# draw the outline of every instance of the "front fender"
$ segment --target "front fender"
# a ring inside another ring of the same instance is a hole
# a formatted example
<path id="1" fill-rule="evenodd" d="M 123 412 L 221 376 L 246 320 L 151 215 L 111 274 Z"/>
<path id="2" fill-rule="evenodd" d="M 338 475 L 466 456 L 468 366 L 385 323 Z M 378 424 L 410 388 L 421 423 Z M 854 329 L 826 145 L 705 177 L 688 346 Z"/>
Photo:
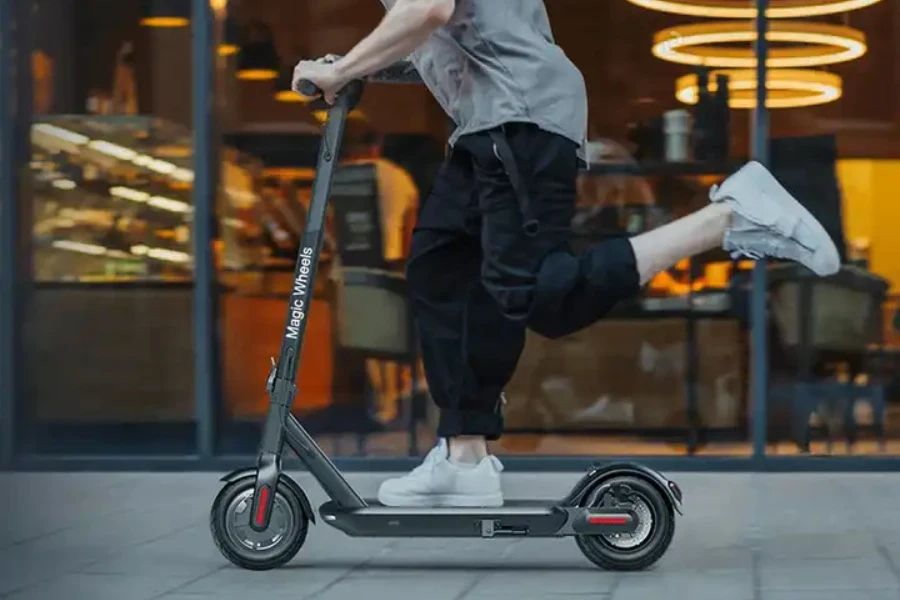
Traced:
<path id="1" fill-rule="evenodd" d="M 315 514 L 308 498 L 300 486 L 289 476 L 282 474 L 279 477 L 279 482 L 284 484 L 290 488 L 296 495 L 299 498 L 303 512 L 307 519 L 314 524 L 316 523 Z M 257 471 L 256 467 L 251 467 L 233 471 L 220 479 L 220 481 L 230 484 L 245 478 L 251 479 L 255 480 Z"/>
<path id="2" fill-rule="evenodd" d="M 675 484 L 656 471 L 639 464 L 622 462 L 593 466 L 576 485 L 565 499 L 561 501 L 560 506 L 580 506 L 587 495 L 599 485 L 614 477 L 626 475 L 642 478 L 657 487 L 660 491 L 669 501 L 674 509 L 681 515 L 682 494 L 680 488 Z"/>

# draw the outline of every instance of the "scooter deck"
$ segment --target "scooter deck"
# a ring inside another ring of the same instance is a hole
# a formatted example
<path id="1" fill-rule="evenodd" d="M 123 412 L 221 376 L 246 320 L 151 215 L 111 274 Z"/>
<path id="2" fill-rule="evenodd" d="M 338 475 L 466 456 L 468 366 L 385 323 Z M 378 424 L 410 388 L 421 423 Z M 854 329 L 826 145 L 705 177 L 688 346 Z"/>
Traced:
<path id="1" fill-rule="evenodd" d="M 559 506 L 545 500 L 525 500 L 509 500 L 501 507 L 387 507 L 373 500 L 366 500 L 367 506 L 354 509 L 345 509 L 332 502 L 323 503 L 319 511 L 323 521 L 351 536 L 358 537 L 480 537 L 484 538 L 517 536 L 550 537 L 585 534 L 631 533 L 637 527 L 636 515 L 626 509 L 589 509 L 581 507 Z"/>

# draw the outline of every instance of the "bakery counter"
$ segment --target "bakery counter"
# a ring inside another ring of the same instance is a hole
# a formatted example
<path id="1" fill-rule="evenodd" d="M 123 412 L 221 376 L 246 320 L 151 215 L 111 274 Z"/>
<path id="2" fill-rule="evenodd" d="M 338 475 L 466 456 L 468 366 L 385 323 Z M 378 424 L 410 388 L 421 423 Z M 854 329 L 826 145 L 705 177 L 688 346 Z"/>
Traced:
<path id="1" fill-rule="evenodd" d="M 529 331 L 526 346 L 513 380 L 507 388 L 507 424 L 510 431 L 550 433 L 603 431 L 647 434 L 685 432 L 693 439 L 704 429 L 735 430 L 746 426 L 746 345 L 744 328 L 724 301 L 689 297 L 683 298 L 647 299 L 623 304 L 604 320 L 561 340 L 548 340 Z"/>
<path id="2" fill-rule="evenodd" d="M 257 420 L 263 417 L 269 404 L 264 384 L 269 373 L 272 358 L 277 359 L 286 318 L 287 300 L 292 284 L 292 271 L 268 269 L 252 272 L 232 273 L 225 277 L 235 291 L 226 292 L 221 299 L 223 396 L 228 416 L 236 420 Z M 323 409 L 331 405 L 334 369 L 333 311 L 334 285 L 327 277 L 328 265 L 322 265 L 313 296 L 299 369 L 298 389 L 294 411 L 299 415 Z"/>
<path id="3" fill-rule="evenodd" d="M 142 281 L 43 282 L 35 285 L 27 303 L 25 331 L 29 417 L 39 422 L 67 424 L 169 423 L 194 421 L 193 283 L 189 281 Z M 272 356 L 277 358 L 292 272 L 274 271 L 223 275 L 219 300 L 221 387 L 227 419 L 259 419 L 266 410 L 265 382 Z M 297 412 L 302 413 L 328 405 L 331 401 L 333 353 L 330 281 L 322 275 L 316 285 L 301 363 Z"/>

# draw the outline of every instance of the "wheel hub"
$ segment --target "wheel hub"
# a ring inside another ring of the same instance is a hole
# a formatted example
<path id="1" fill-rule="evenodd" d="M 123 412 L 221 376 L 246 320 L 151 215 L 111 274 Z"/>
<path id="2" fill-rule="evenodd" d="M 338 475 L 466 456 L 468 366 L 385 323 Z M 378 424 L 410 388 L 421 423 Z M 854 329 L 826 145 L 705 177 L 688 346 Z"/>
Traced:
<path id="1" fill-rule="evenodd" d="M 633 533 L 626 533 L 604 534 L 603 537 L 612 546 L 623 549 L 629 549 L 637 547 L 649 537 L 653 526 L 653 515 L 649 505 L 643 498 L 635 497 L 628 501 L 637 517 L 638 527 Z"/>
<path id="2" fill-rule="evenodd" d="M 269 526 L 263 531 L 256 531 L 250 526 L 251 509 L 254 493 L 252 488 L 237 495 L 231 502 L 226 511 L 225 525 L 228 535 L 236 545 L 252 552 L 267 552 L 277 547 L 286 540 L 294 525 L 294 518 L 285 498 L 280 494 L 276 493 L 273 499 Z"/>

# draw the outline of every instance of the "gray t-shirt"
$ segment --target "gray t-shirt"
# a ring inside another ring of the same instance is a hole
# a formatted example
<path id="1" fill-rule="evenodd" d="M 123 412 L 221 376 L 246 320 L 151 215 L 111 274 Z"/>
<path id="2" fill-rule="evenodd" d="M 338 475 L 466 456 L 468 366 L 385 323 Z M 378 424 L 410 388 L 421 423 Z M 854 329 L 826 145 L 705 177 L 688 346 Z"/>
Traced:
<path id="1" fill-rule="evenodd" d="M 410 56 L 424 82 L 457 126 L 450 139 L 451 146 L 462 135 L 490 129 L 508 122 L 530 122 L 549 132 L 565 136 L 583 148 L 587 126 L 587 103 L 585 82 L 581 73 L 554 41 L 544 0 L 456 0 L 456 9 L 449 23 L 438 30 Z M 397 0 L 381 0 L 389 10 Z"/>

